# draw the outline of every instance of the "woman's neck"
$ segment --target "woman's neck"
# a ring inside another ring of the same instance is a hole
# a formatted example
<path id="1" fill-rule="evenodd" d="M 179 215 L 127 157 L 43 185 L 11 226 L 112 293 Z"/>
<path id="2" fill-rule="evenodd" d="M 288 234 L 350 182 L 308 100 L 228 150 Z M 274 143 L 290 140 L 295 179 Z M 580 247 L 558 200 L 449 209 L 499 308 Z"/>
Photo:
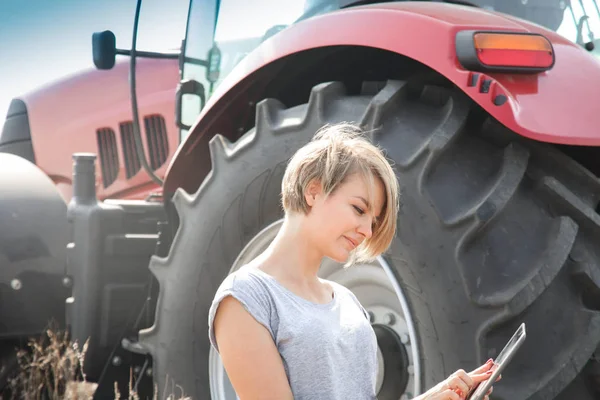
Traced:
<path id="1" fill-rule="evenodd" d="M 317 277 L 323 256 L 316 244 L 307 232 L 307 227 L 302 225 L 303 218 L 296 216 L 286 216 L 283 225 L 275 238 L 268 248 L 261 254 L 259 263 L 264 266 L 265 272 L 270 272 L 283 278 L 292 280 L 301 284 L 313 284 L 318 281 Z"/>

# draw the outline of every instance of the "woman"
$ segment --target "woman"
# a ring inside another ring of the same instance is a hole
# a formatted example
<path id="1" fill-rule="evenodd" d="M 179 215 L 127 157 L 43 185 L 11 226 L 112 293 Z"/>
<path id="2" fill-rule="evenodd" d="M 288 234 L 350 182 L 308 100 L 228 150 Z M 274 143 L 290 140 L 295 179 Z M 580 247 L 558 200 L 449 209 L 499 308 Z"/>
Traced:
<path id="1" fill-rule="evenodd" d="M 382 152 L 369 141 L 358 128 L 347 123 L 322 128 L 309 144 L 298 150 L 289 162 L 282 181 L 282 204 L 286 215 L 278 235 L 263 253 L 247 265 L 227 277 L 217 291 L 209 315 L 209 335 L 211 343 L 218 352 L 239 399 L 320 399 L 327 400 L 376 399 L 377 342 L 366 311 L 351 291 L 337 283 L 317 277 L 322 258 L 328 257 L 349 267 L 354 263 L 370 260 L 385 251 L 392 241 L 396 229 L 399 189 L 395 173 Z M 461 370 L 415 399 L 422 400 L 464 399 L 473 386 L 489 377 L 491 366 L 489 362 L 469 374 Z"/>

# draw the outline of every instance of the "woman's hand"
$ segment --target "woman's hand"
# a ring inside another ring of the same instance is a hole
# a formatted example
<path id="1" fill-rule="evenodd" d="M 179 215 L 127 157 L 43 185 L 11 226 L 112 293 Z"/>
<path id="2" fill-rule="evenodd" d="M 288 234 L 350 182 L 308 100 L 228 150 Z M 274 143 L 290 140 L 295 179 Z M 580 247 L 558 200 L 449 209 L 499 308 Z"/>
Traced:
<path id="1" fill-rule="evenodd" d="M 489 359 L 485 364 L 474 370 L 468 373 L 461 369 L 455 372 L 446 379 L 422 395 L 414 400 L 464 400 L 469 393 L 480 383 L 486 381 L 492 375 L 493 360 Z M 490 388 L 484 399 L 488 400 L 493 388 Z M 496 381 L 500 380 L 500 375 Z"/>

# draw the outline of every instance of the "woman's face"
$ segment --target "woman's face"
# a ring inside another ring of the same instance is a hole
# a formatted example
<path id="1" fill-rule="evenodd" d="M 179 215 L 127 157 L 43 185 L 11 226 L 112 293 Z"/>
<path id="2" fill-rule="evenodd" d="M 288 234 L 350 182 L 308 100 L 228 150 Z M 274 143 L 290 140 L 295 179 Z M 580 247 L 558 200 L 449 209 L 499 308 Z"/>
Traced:
<path id="1" fill-rule="evenodd" d="M 307 191 L 306 199 L 311 209 L 308 215 L 310 234 L 314 242 L 323 255 L 341 263 L 346 262 L 352 250 L 372 236 L 372 228 L 375 223 L 376 219 L 380 217 L 385 197 L 385 188 L 380 179 L 374 179 L 375 185 L 370 196 L 368 184 L 359 174 L 352 174 L 326 199 L 323 194 L 320 185 L 316 184 L 310 185 Z M 373 204 L 369 208 L 369 202 Z"/>

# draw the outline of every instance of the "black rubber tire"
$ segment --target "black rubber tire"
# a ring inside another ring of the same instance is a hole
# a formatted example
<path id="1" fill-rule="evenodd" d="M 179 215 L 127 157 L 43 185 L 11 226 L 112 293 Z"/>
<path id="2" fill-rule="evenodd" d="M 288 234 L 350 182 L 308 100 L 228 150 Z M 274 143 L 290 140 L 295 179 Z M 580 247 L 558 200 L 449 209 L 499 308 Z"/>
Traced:
<path id="1" fill-rule="evenodd" d="M 209 399 L 207 313 L 215 292 L 244 245 L 263 228 L 282 217 L 279 200 L 280 184 L 287 159 L 324 124 L 350 120 L 378 130 L 372 136 L 394 162 L 403 193 L 397 238 L 385 257 L 394 267 L 398 281 L 406 293 L 416 324 L 424 387 L 429 388 L 459 368 L 472 369 L 497 353 L 522 321 L 527 324 L 528 339 L 494 390 L 494 399 L 554 399 L 575 378 L 591 356 L 600 339 L 600 312 L 587 306 L 588 294 L 597 295 L 600 272 L 597 246 L 600 229 L 600 218 L 594 210 L 600 195 L 599 179 L 552 147 L 526 140 L 493 122 L 458 89 L 431 85 L 412 85 L 393 81 L 379 84 L 365 83 L 361 94 L 348 96 L 342 83 L 325 83 L 314 88 L 308 104 L 286 109 L 276 100 L 266 99 L 257 106 L 256 127 L 232 145 L 218 134 L 209 144 L 213 170 L 193 196 L 180 191 L 173 197 L 181 221 L 168 258 L 153 258 L 151 268 L 161 285 L 154 326 L 139 336 L 153 357 L 154 377 L 160 395 L 175 383 L 195 399 Z"/>

